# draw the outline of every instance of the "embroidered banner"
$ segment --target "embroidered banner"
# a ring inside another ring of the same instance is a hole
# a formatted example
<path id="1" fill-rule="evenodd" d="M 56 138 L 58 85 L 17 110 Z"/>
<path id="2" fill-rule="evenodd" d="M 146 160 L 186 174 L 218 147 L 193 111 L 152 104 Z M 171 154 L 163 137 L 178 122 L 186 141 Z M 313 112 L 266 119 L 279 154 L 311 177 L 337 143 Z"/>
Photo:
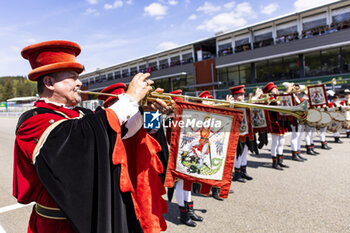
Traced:
<path id="1" fill-rule="evenodd" d="M 175 117 L 171 124 L 172 129 L 170 150 L 168 166 L 165 184 L 166 187 L 173 187 L 176 178 L 184 179 L 184 190 L 190 191 L 194 182 L 202 185 L 200 192 L 205 195 L 209 195 L 210 190 L 213 186 L 221 188 L 220 197 L 227 198 L 231 183 L 231 178 L 235 154 L 243 115 L 242 111 L 231 109 L 181 101 L 177 101 L 175 109 Z"/>

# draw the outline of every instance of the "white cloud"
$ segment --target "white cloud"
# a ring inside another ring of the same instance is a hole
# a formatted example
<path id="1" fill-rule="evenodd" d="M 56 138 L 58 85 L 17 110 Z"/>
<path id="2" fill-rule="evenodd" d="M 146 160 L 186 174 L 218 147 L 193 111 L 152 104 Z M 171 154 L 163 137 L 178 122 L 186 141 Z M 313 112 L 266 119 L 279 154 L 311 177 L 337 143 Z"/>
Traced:
<path id="1" fill-rule="evenodd" d="M 249 2 L 244 2 L 239 4 L 235 7 L 235 8 L 228 12 L 221 13 L 211 18 L 212 19 L 205 20 L 203 24 L 199 25 L 196 29 L 199 30 L 214 31 L 212 32 L 225 31 L 233 28 L 240 27 L 241 27 L 247 24 L 247 20 L 249 19 L 253 19 L 257 17 Z"/>
<path id="2" fill-rule="evenodd" d="M 149 15 L 150 16 L 155 17 L 156 20 L 162 19 L 167 13 L 167 6 L 165 6 L 159 3 L 155 2 L 149 5 L 145 7 L 144 6 L 145 15 Z"/>
<path id="3" fill-rule="evenodd" d="M 193 14 L 187 18 L 190 20 L 194 20 L 197 19 L 197 15 Z"/>
<path id="4" fill-rule="evenodd" d="M 126 4 L 131 5 L 134 3 L 133 0 L 127 0 L 126 3 Z"/>
<path id="5" fill-rule="evenodd" d="M 98 16 L 99 14 L 99 13 L 96 9 L 90 8 L 88 8 L 84 13 L 84 15 L 91 15 Z"/>
<path id="6" fill-rule="evenodd" d="M 177 5 L 178 3 L 178 1 L 174 0 L 168 0 L 168 4 L 171 5 Z"/>
<path id="7" fill-rule="evenodd" d="M 88 3 L 93 5 L 96 4 L 97 4 L 98 0 L 87 0 Z"/>
<path id="8" fill-rule="evenodd" d="M 229 10 L 233 8 L 234 7 L 236 3 L 233 1 L 231 2 L 227 2 L 229 3 L 224 4 L 224 8 L 225 10 Z"/>
<path id="9" fill-rule="evenodd" d="M 199 6 L 201 7 L 197 8 L 197 11 L 201 11 L 205 13 L 206 14 L 212 14 L 216 12 L 221 10 L 221 6 L 216 6 L 209 2 L 205 2 L 203 6 Z"/>
<path id="10" fill-rule="evenodd" d="M 123 5 L 123 1 L 119 0 L 117 0 L 112 4 L 114 5 L 110 4 L 105 4 L 104 7 L 105 10 L 108 10 L 120 7 L 124 6 Z"/>
<path id="11" fill-rule="evenodd" d="M 295 10 L 298 11 L 309 8 L 315 7 L 321 5 L 322 5 L 333 2 L 337 2 L 339 0 L 296 0 L 294 3 Z"/>
<path id="12" fill-rule="evenodd" d="M 261 13 L 264 14 L 270 15 L 271 14 L 277 10 L 279 6 L 277 3 L 271 3 L 271 4 L 264 6 L 261 7 Z"/>
<path id="13" fill-rule="evenodd" d="M 157 48 L 161 50 L 165 50 L 173 48 L 179 45 L 175 43 L 170 41 L 165 41 L 167 42 L 163 42 L 158 45 Z"/>

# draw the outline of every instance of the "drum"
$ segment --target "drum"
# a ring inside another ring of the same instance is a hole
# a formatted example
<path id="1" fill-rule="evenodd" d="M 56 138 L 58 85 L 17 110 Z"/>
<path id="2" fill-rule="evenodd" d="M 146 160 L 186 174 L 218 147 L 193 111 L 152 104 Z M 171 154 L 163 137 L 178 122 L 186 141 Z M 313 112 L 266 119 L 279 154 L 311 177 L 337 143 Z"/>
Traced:
<path id="1" fill-rule="evenodd" d="M 334 133 L 339 131 L 342 127 L 345 120 L 345 115 L 339 112 L 329 112 L 332 118 L 332 121 L 330 125 L 328 125 L 327 130 Z"/>
<path id="2" fill-rule="evenodd" d="M 345 122 L 345 124 L 344 122 L 343 128 L 348 129 L 350 129 L 350 111 L 346 111 L 345 116 L 346 114 L 345 119 L 346 117 Z"/>
<path id="3" fill-rule="evenodd" d="M 315 109 L 309 109 L 307 113 L 306 122 L 306 124 L 310 126 L 311 127 L 316 127 L 318 123 L 321 119 L 321 115 L 320 111 L 319 111 Z"/>
<path id="4" fill-rule="evenodd" d="M 332 118 L 330 114 L 327 112 L 322 111 L 321 113 L 320 111 L 321 115 L 321 120 L 318 122 L 317 127 L 318 129 L 326 127 L 332 122 Z"/>

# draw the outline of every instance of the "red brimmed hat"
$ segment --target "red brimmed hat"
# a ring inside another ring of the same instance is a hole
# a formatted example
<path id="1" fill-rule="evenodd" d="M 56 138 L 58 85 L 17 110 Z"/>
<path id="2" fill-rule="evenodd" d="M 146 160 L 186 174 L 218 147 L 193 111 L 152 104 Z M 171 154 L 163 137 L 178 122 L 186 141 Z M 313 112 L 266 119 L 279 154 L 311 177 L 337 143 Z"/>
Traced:
<path id="1" fill-rule="evenodd" d="M 80 54 L 81 50 L 80 46 L 74 42 L 59 40 L 55 40 L 53 41 L 48 41 L 35 44 L 26 47 L 22 49 L 21 54 L 25 59 L 29 60 L 30 63 L 33 70 L 28 74 L 28 78 L 32 81 L 37 81 L 38 77 L 51 73 L 55 72 L 64 71 L 75 71 L 80 74 L 84 69 L 83 65 L 76 62 L 76 57 Z"/>
<path id="2" fill-rule="evenodd" d="M 201 98 L 206 98 L 213 99 L 213 97 L 210 93 L 209 91 L 204 91 L 197 96 Z"/>
<path id="3" fill-rule="evenodd" d="M 270 93 L 273 88 L 277 88 L 277 86 L 272 82 L 268 82 L 270 83 L 267 83 L 263 89 L 263 92 L 266 93 Z"/>
<path id="4" fill-rule="evenodd" d="M 182 95 L 182 90 L 180 89 L 176 90 L 173 91 L 169 93 L 172 94 Z M 183 98 L 181 97 L 172 97 L 172 98 L 174 101 L 179 100 L 183 100 Z"/>
<path id="5" fill-rule="evenodd" d="M 245 91 L 244 89 L 245 85 L 240 85 L 238 86 L 237 86 L 229 88 L 231 91 L 231 95 L 240 94 L 244 94 L 245 92 Z"/>
<path id="6" fill-rule="evenodd" d="M 126 85 L 123 83 L 117 83 L 115 84 L 114 84 L 105 88 L 101 91 L 101 93 L 105 93 L 119 95 L 125 92 L 126 88 Z M 99 99 L 104 101 L 103 105 L 105 108 L 108 107 L 110 102 L 116 98 L 116 97 L 111 96 L 99 95 L 98 98 Z"/>

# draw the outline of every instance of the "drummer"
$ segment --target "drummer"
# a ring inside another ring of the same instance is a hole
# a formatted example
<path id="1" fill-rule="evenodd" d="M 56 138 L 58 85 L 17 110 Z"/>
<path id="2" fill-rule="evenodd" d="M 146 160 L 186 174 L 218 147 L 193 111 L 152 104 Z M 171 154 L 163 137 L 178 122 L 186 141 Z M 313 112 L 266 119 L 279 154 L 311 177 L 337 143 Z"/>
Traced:
<path id="1" fill-rule="evenodd" d="M 350 121 L 350 119 L 348 119 L 350 114 L 350 91 L 349 89 L 345 89 L 344 92 L 344 96 L 345 100 L 343 100 L 339 103 L 343 106 L 346 107 L 347 113 L 347 119 L 345 120 Z M 350 129 L 346 129 L 346 135 L 348 139 L 350 136 Z"/>
<path id="2" fill-rule="evenodd" d="M 283 168 L 288 168 L 289 166 L 284 164 L 283 161 L 283 149 L 285 141 L 285 139 L 284 135 L 288 130 L 283 121 L 278 121 L 278 117 L 276 112 L 268 111 L 271 125 L 270 130 L 270 132 L 272 136 L 271 153 L 272 159 L 272 167 L 275 169 L 279 170 L 283 170 Z M 279 94 L 277 87 L 273 82 L 268 82 L 263 89 L 264 94 L 273 94 L 271 95 Z M 276 104 L 275 102 L 271 102 L 272 105 Z M 273 95 L 270 99 L 274 99 Z"/>
<path id="3" fill-rule="evenodd" d="M 339 99 L 339 95 L 338 94 L 334 94 L 331 99 L 332 99 L 330 103 L 329 102 L 329 107 L 332 108 L 339 108 L 341 107 Z M 338 130 L 337 132 L 333 133 L 334 139 L 335 141 L 333 142 L 338 143 L 343 143 L 340 139 L 340 134 Z"/>

